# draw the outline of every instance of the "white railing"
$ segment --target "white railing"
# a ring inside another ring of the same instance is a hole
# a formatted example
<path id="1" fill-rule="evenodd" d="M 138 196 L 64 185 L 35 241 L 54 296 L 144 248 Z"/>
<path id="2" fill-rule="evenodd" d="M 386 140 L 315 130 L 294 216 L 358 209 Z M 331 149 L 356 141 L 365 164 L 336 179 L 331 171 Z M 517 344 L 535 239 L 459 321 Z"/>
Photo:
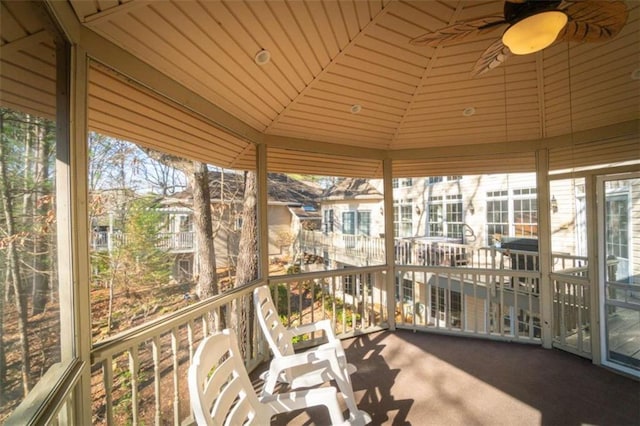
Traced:
<path id="1" fill-rule="evenodd" d="M 158 248 L 170 251 L 175 251 L 192 250 L 195 248 L 194 239 L 194 232 L 162 232 L 157 235 L 156 246 Z M 92 233 L 91 246 L 94 251 L 110 251 L 127 241 L 126 235 L 118 232 L 99 231 Z"/>
<path id="2" fill-rule="evenodd" d="M 233 311 L 245 313 L 236 321 L 239 325 L 236 329 L 248 369 L 252 370 L 269 355 L 261 331 L 255 320 L 248 326 L 252 290 L 260 285 L 270 284 L 277 305 L 286 325 L 299 325 L 326 318 L 331 319 L 337 335 L 342 338 L 368 332 L 380 330 L 388 327 L 386 309 L 388 303 L 384 285 L 385 267 L 370 267 L 282 276 L 257 281 L 192 305 L 95 344 L 92 351 L 93 424 L 181 424 L 190 421 L 189 397 L 186 382 L 186 372 L 199 342 L 212 331 L 231 326 L 236 322 L 232 316 Z M 319 336 L 308 336 L 305 340 L 298 342 L 297 346 L 312 345 Z"/>
<path id="3" fill-rule="evenodd" d="M 95 424 L 166 424 L 181 424 L 191 419 L 185 373 L 200 340 L 212 331 L 235 324 L 248 368 L 253 369 L 269 355 L 260 329 L 250 315 L 252 290 L 258 285 L 269 284 L 281 317 L 286 325 L 303 324 L 326 318 L 331 320 L 337 335 L 343 338 L 388 328 L 393 322 L 397 327 L 495 339 L 539 343 L 541 337 L 539 287 L 540 272 L 527 268 L 527 262 L 537 268 L 535 253 L 511 251 L 507 253 L 494 248 L 467 251 L 464 247 L 467 264 L 456 266 L 395 265 L 395 295 L 386 292 L 388 266 L 361 267 L 270 277 L 197 303 L 95 344 L 92 350 L 93 420 Z M 584 352 L 588 344 L 588 284 L 582 276 L 553 274 L 555 319 L 555 341 Z M 315 345 L 319 336 L 306 336 L 297 346 Z M 457 255 L 458 246 L 449 244 L 450 254 Z M 245 313 L 238 319 L 231 317 L 233 312 Z M 495 267 L 472 267 L 473 263 Z"/>
<path id="4" fill-rule="evenodd" d="M 567 274 L 571 271 L 580 275 L 584 275 L 586 273 L 588 266 L 588 257 L 584 256 L 577 256 L 565 253 L 552 253 L 552 268 L 554 272 L 561 272 Z"/>
<path id="5" fill-rule="evenodd" d="M 522 271 L 503 269 L 460 268 L 421 266 L 397 266 L 396 274 L 395 323 L 400 328 L 422 329 L 461 335 L 471 335 L 497 339 L 539 343 L 541 338 L 539 290 L 538 285 L 540 274 L 535 271 Z"/>
<path id="6" fill-rule="evenodd" d="M 537 252 L 489 247 L 481 247 L 439 240 L 431 240 L 423 238 L 396 238 L 394 242 L 396 265 L 442 266 L 476 268 L 499 269 L 538 270 Z M 327 254 L 330 259 L 359 266 L 385 263 L 385 238 L 360 235 L 348 235 L 337 233 L 325 234 L 319 231 L 302 231 L 300 235 L 300 247 L 302 251 L 322 256 Z M 581 266 L 582 258 L 573 256 L 559 254 L 555 264 Z"/>
<path id="7" fill-rule="evenodd" d="M 232 325 L 231 312 L 250 312 L 249 306 L 252 302 L 251 292 L 258 285 L 264 284 L 267 280 L 261 280 L 200 302 L 117 335 L 95 344 L 92 351 L 93 424 L 159 424 L 172 423 L 178 425 L 189 419 L 191 415 L 186 382 L 186 372 L 195 351 L 201 339 L 212 331 Z M 253 368 L 261 362 L 266 352 L 257 322 L 251 328 L 241 319 L 238 334 L 239 340 L 248 368 Z"/>
<path id="8" fill-rule="evenodd" d="M 388 327 L 387 308 L 387 295 L 385 289 L 385 267 L 366 267 L 362 268 L 353 268 L 302 274 L 277 276 L 269 278 L 273 298 L 285 325 L 290 326 L 308 323 L 323 319 L 330 319 L 338 337 L 343 338 Z"/>
<path id="9" fill-rule="evenodd" d="M 591 283 L 589 279 L 578 274 L 574 274 L 575 268 L 571 268 L 569 274 L 554 273 L 550 275 L 553 288 L 553 345 L 585 357 L 591 358 L 591 323 L 590 319 L 591 295 Z"/>
<path id="10" fill-rule="evenodd" d="M 180 250 L 193 249 L 195 246 L 194 242 L 195 234 L 194 232 L 166 232 L 158 234 L 158 248 L 170 250 Z"/>

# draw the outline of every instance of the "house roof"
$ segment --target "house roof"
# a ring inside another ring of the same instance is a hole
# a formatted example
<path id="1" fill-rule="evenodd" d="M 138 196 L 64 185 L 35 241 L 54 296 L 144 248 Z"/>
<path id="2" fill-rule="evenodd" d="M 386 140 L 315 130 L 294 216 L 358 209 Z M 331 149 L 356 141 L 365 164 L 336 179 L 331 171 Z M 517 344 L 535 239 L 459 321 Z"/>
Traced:
<path id="1" fill-rule="evenodd" d="M 382 193 L 369 183 L 367 179 L 361 178 L 344 178 L 326 190 L 322 195 L 322 200 L 335 200 L 364 199 L 371 199 L 380 200 L 384 198 Z"/>
<path id="2" fill-rule="evenodd" d="M 509 57 L 504 64 L 476 78 L 470 75 L 476 61 L 502 35 L 504 24 L 438 47 L 412 45 L 409 40 L 457 22 L 503 15 L 504 1 L 443 0 L 423 1 L 384 0 L 268 1 L 264 0 L 161 2 L 119 0 L 106 2 L 71 0 L 47 2 L 77 45 L 90 57 L 88 97 L 88 124 L 92 130 L 223 167 L 247 170 L 255 167 L 256 146 L 263 143 L 268 149 L 267 164 L 271 171 L 359 177 L 382 177 L 383 159 L 392 159 L 394 177 L 466 172 L 535 170 L 537 148 L 572 149 L 556 167 L 566 166 L 566 158 L 585 162 L 602 161 L 597 151 L 579 152 L 581 144 L 604 140 L 627 141 L 611 150 L 621 158 L 638 158 L 640 107 L 640 1 L 625 1 L 628 19 L 620 34 L 601 42 L 559 42 L 535 54 Z M 48 59 L 33 71 L 31 47 L 50 59 L 55 44 L 21 2 L 3 2 L 2 50 L 3 76 L 2 104 L 53 117 L 55 98 L 54 64 Z M 271 53 L 271 62 L 259 66 L 253 59 L 264 48 Z M 588 5 L 598 17 L 600 1 L 562 3 Z M 361 112 L 352 113 L 353 105 L 361 105 Z"/>
<path id="3" fill-rule="evenodd" d="M 319 211 L 315 209 L 312 210 L 306 209 L 303 207 L 289 207 L 289 211 L 296 216 L 301 220 L 311 220 L 320 221 L 322 217 Z"/>
<path id="4" fill-rule="evenodd" d="M 281 204 L 289 206 L 316 206 L 321 195 L 322 191 L 318 185 L 293 178 L 284 174 L 268 173 L 268 202 L 272 204 Z M 209 171 L 210 193 L 212 202 L 228 201 L 229 202 L 242 203 L 243 198 L 244 174 L 231 172 Z M 173 195 L 163 203 L 168 204 L 178 204 L 190 202 L 192 191 L 188 189 Z"/>

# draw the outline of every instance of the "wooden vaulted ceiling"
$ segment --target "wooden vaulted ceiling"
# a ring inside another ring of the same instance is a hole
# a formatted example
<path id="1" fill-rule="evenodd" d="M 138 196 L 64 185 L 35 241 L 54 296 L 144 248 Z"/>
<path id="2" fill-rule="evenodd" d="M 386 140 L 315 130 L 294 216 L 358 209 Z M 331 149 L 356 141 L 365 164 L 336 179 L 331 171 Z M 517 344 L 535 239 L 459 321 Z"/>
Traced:
<path id="1" fill-rule="evenodd" d="M 394 170 L 407 175 L 422 167 L 413 152 L 423 159 L 430 148 L 434 152 L 451 147 L 464 147 L 469 160 L 484 153 L 483 144 L 527 143 L 639 120 L 640 108 L 640 2 L 628 0 L 629 17 L 623 30 L 615 39 L 599 43 L 558 43 L 536 54 L 512 57 L 503 65 L 477 78 L 469 74 L 479 56 L 500 34 L 499 30 L 455 44 L 435 48 L 412 46 L 409 39 L 459 21 L 502 14 L 503 1 L 449 0 L 415 1 L 389 0 L 246 0 L 220 1 L 68 0 L 79 22 L 88 30 L 144 62 L 254 130 L 270 149 L 270 166 L 282 170 L 299 167 L 341 174 L 381 175 L 380 158 L 399 154 Z M 126 92 L 104 66 L 93 66 L 90 77 L 89 121 L 91 128 L 112 134 L 152 145 L 159 122 L 169 132 L 159 144 L 171 145 L 171 139 L 180 139 L 180 122 L 188 129 L 179 149 L 196 158 L 218 158 L 222 166 L 251 167 L 256 142 L 233 133 L 221 134 L 225 123 L 196 124 L 181 116 L 189 111 L 172 112 L 144 104 L 158 98 L 140 88 Z M 271 52 L 271 62 L 261 66 L 254 63 L 254 55 L 263 48 Z M 132 112 L 146 116 L 152 109 L 157 116 L 149 121 L 128 116 Z M 513 164 L 530 163 L 532 157 L 518 153 Z M 350 112 L 354 103 L 363 106 L 360 114 Z M 462 111 L 473 106 L 476 114 L 466 117 Z M 304 165 L 295 149 L 306 151 Z M 3 12 L 3 44 L 13 40 L 6 38 Z M 497 165 L 506 161 L 498 156 Z M 367 160 L 367 149 L 373 153 Z"/>

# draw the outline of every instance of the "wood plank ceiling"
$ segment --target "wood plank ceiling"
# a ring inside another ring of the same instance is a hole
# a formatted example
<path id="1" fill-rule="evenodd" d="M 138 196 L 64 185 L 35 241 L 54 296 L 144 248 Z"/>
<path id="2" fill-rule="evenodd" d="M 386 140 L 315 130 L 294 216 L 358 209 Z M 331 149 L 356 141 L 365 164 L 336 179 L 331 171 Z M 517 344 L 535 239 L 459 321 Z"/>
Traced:
<path id="1" fill-rule="evenodd" d="M 477 78 L 469 74 L 480 54 L 500 35 L 503 28 L 456 44 L 438 47 L 417 47 L 409 44 L 409 39 L 459 21 L 503 14 L 503 1 L 451 0 L 415 1 L 387 0 L 246 0 L 220 1 L 68 0 L 82 24 L 267 136 L 269 141 L 285 138 L 299 141 L 299 148 L 307 150 L 317 141 L 354 147 L 390 151 L 471 145 L 469 153 L 482 144 L 537 140 L 640 119 L 640 2 L 628 0 L 629 17 L 623 31 L 611 41 L 596 43 L 558 43 L 536 54 L 512 57 L 503 65 Z M 233 148 L 222 163 L 247 166 L 253 150 L 232 139 Z M 255 64 L 254 55 L 263 48 L 271 52 L 271 61 L 263 66 Z M 118 114 L 93 102 L 93 118 Z M 282 145 L 277 146 L 284 153 L 277 161 L 283 166 L 291 164 Z M 362 111 L 354 115 L 350 108 L 361 104 Z M 472 107 L 476 113 L 466 117 L 462 111 Z M 104 122 L 94 127 L 107 130 Z M 91 81 L 105 81 L 102 75 Z"/>

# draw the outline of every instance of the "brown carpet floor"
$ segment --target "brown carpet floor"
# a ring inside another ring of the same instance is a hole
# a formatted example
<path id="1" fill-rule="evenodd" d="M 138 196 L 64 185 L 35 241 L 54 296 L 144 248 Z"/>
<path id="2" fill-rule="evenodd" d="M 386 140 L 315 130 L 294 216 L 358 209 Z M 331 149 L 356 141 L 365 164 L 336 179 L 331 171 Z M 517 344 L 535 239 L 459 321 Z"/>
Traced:
<path id="1" fill-rule="evenodd" d="M 536 346 L 472 339 L 398 330 L 394 332 L 381 332 L 357 337 L 343 342 L 350 363 L 355 364 L 359 370 L 351 376 L 358 406 L 370 414 L 374 425 L 577 425 L 629 425 L 640 426 L 640 382 L 593 365 L 590 361 L 558 350 L 546 350 Z M 306 411 L 283 414 L 273 418 L 273 425 L 297 425 L 328 424 L 328 416 L 325 409 L 317 408 Z M 267 366 L 263 365 L 251 375 L 256 378 Z"/>

